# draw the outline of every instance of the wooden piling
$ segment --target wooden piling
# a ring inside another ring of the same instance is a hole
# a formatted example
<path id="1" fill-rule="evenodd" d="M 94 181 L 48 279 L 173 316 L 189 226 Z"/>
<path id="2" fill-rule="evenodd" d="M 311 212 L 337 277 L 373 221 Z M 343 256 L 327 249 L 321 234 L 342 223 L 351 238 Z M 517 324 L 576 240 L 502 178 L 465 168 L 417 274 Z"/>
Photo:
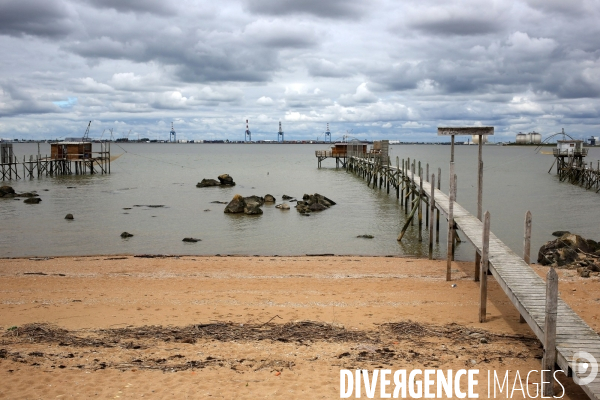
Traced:
<path id="1" fill-rule="evenodd" d="M 423 191 L 423 172 L 419 161 L 419 175 L 420 181 L 418 197 L 418 230 L 419 228 L 418 237 L 418 241 L 421 242 L 422 240 L 422 233 L 423 221 L 422 217 L 423 213 L 422 214 L 423 195 L 422 197 Z"/>
<path id="2" fill-rule="evenodd" d="M 489 263 L 489 246 L 490 224 L 490 212 L 485 212 L 482 237 L 482 260 L 480 270 L 480 305 L 479 322 L 481 323 L 485 322 L 487 313 L 486 309 L 487 303 L 487 279 Z"/>
<path id="3" fill-rule="evenodd" d="M 542 365 L 543 375 L 542 382 L 550 382 L 543 385 L 542 390 L 544 396 L 550 397 L 554 395 L 553 387 L 554 379 L 553 374 L 556 361 L 556 332 L 557 312 L 558 290 L 558 275 L 553 267 L 548 272 L 546 278 L 546 298 L 545 309 L 544 348 Z"/>
<path id="4" fill-rule="evenodd" d="M 440 220 L 440 211 L 441 210 L 437 209 L 436 216 L 436 243 L 439 243 Z M 437 187 L 438 191 L 441 190 L 441 168 L 438 168 L 437 183 Z"/>
<path id="5" fill-rule="evenodd" d="M 531 212 L 528 210 L 526 213 L 525 218 L 524 241 L 524 256 L 523 256 L 525 263 L 530 264 L 530 256 L 531 240 L 532 218 Z"/>
<path id="6" fill-rule="evenodd" d="M 431 213 L 432 217 L 429 221 L 429 259 L 432 260 L 433 258 L 433 238 L 434 230 L 433 215 L 435 208 L 435 176 L 436 175 L 432 174 L 431 179 L 430 205 Z"/>
<path id="7" fill-rule="evenodd" d="M 448 217 L 448 225 L 447 248 L 447 271 L 446 280 L 449 281 L 451 280 L 451 264 L 453 256 L 454 230 L 453 207 L 454 198 L 453 197 L 454 189 L 453 191 L 454 162 L 450 162 L 450 168 L 451 172 L 449 196 Z"/>

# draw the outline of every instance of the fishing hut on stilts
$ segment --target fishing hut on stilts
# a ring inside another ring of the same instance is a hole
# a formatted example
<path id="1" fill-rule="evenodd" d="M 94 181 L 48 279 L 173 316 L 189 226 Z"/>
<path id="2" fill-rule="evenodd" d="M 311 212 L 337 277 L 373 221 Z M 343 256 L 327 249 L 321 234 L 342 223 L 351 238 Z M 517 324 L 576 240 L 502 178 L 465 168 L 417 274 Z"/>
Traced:
<path id="1" fill-rule="evenodd" d="M 46 155 L 42 156 L 40 152 L 40 147 L 38 142 L 38 153 L 27 158 L 24 155 L 21 163 L 13 153 L 12 143 L 1 143 L 0 152 L 0 173 L 3 180 L 49 176 L 97 174 L 110 174 L 111 168 L 111 157 L 110 142 L 100 142 L 100 151 L 93 152 L 92 142 L 88 138 L 91 121 L 81 141 L 67 141 L 51 143 L 51 149 L 50 156 Z M 22 166 L 22 177 L 17 173 Z"/>

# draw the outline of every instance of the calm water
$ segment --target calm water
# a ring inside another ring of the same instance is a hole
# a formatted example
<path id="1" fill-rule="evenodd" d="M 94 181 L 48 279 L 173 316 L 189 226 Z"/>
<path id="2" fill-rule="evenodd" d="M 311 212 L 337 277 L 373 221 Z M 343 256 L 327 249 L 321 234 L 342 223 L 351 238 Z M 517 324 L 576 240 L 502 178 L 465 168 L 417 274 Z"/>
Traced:
<path id="1" fill-rule="evenodd" d="M 0 199 L 0 257 L 130 253 L 195 254 L 267 254 L 290 255 L 312 253 L 387 255 L 392 254 L 426 255 L 427 232 L 422 243 L 417 242 L 416 224 L 400 244 L 396 238 L 405 220 L 395 197 L 377 189 L 368 188 L 362 179 L 335 168 L 335 160 L 326 160 L 319 170 L 313 151 L 328 147 L 323 145 L 132 144 L 113 145 L 112 154 L 125 153 L 112 164 L 112 175 L 78 176 L 24 180 L 9 182 L 18 192 L 37 191 L 43 200 L 39 205 L 28 205 L 12 199 Z M 554 173 L 547 174 L 554 157 L 535 153 L 533 148 L 486 146 L 484 150 L 484 210 L 490 210 L 492 231 L 517 253 L 522 253 L 523 219 L 527 209 L 533 213 L 533 254 L 546 241 L 553 230 L 569 230 L 596 240 L 600 240 L 600 194 L 558 181 Z M 215 200 L 228 201 L 236 194 L 265 196 L 268 192 L 279 200 L 284 193 L 301 198 L 303 194 L 317 192 L 339 203 L 328 210 L 305 217 L 292 209 L 286 212 L 265 204 L 262 216 L 223 214 L 224 205 L 210 203 Z M 477 147 L 473 146 L 456 146 L 456 172 L 458 176 L 458 202 L 472 212 L 476 212 Z M 395 145 L 391 151 L 392 156 L 410 157 L 430 164 L 430 174 L 442 167 L 442 190 L 447 191 L 450 146 L 422 145 Z M 201 178 L 214 178 L 228 172 L 238 184 L 234 187 L 195 188 Z M 37 153 L 37 144 L 14 144 L 17 157 Z M 473 259 L 473 249 L 464 242 L 457 250 L 457 259 Z M 600 160 L 600 149 L 590 149 L 588 161 Z M 189 244 L 180 241 L 189 236 L 200 238 L 201 242 Z M 434 254 L 440 258 L 445 252 L 442 239 Z M 119 237 L 124 230 L 135 236 L 125 241 Z M 373 240 L 355 238 L 363 234 L 375 235 Z M 63 219 L 68 212 L 75 215 L 74 222 Z M 134 205 L 165 205 L 161 208 L 138 207 Z M 49 153 L 49 145 L 42 145 L 41 154 Z"/>

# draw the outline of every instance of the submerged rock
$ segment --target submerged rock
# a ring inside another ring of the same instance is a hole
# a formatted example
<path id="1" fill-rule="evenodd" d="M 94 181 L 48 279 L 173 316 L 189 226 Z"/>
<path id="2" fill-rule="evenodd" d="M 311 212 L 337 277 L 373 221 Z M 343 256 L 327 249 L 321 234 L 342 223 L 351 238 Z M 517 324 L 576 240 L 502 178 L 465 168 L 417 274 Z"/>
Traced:
<path id="1" fill-rule="evenodd" d="M 264 196 L 264 202 L 268 203 L 272 203 L 276 202 L 276 201 L 275 197 L 269 194 L 268 194 Z"/>
<path id="2" fill-rule="evenodd" d="M 294 197 L 290 196 L 284 194 L 282 197 L 283 200 L 287 200 L 294 199 L 292 198 Z"/>
<path id="3" fill-rule="evenodd" d="M 124 232 L 120 234 L 121 238 L 129 238 L 134 236 L 134 235 L 127 232 Z"/>
<path id="4" fill-rule="evenodd" d="M 197 183 L 196 187 L 200 188 L 205 187 L 220 186 L 221 184 L 220 182 L 214 179 L 202 179 L 202 181 L 198 183 Z"/>
<path id="5" fill-rule="evenodd" d="M 66 215 L 65 218 L 65 219 L 69 220 L 73 220 L 74 218 L 73 214 L 70 214 L 70 213 Z"/>
<path id="6" fill-rule="evenodd" d="M 43 200 L 38 197 L 29 197 L 31 198 L 26 198 L 24 201 L 24 203 L 29 204 L 38 204 Z"/>
<path id="7" fill-rule="evenodd" d="M 552 234 L 552 236 L 559 237 L 563 236 L 564 234 L 568 234 L 571 232 L 567 231 L 554 231 Z"/>
<path id="8" fill-rule="evenodd" d="M 373 235 L 365 234 L 363 235 L 358 235 L 357 238 L 362 238 L 373 239 L 374 237 Z"/>
<path id="9" fill-rule="evenodd" d="M 182 239 L 183 242 L 194 243 L 201 241 L 201 239 L 200 239 L 189 237 Z"/>

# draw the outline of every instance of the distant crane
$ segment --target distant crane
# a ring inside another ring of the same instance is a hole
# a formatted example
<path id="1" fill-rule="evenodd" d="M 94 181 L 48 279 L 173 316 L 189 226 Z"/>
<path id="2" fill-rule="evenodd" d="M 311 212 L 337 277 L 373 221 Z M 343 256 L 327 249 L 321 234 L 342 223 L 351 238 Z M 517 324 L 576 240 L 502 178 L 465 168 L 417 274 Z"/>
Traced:
<path id="1" fill-rule="evenodd" d="M 251 133 L 249 129 L 248 120 L 247 118 L 246 120 L 246 126 L 245 137 L 245 141 L 252 141 L 251 138 Z"/>
<path id="2" fill-rule="evenodd" d="M 331 142 L 331 134 L 329 126 L 329 123 L 327 123 L 327 129 L 325 133 L 325 137 L 324 139 L 326 143 L 328 140 L 330 144 Z"/>
<path id="3" fill-rule="evenodd" d="M 279 142 L 284 142 L 284 133 L 282 129 L 281 121 L 279 121 L 278 141 Z"/>
<path id="4" fill-rule="evenodd" d="M 173 122 L 171 124 L 170 137 L 169 141 L 172 142 L 176 142 L 176 133 L 174 129 Z"/>
<path id="5" fill-rule="evenodd" d="M 83 142 L 87 141 L 91 141 L 89 139 L 89 132 L 91 124 L 91 121 L 89 121 L 89 123 L 82 139 Z"/>

